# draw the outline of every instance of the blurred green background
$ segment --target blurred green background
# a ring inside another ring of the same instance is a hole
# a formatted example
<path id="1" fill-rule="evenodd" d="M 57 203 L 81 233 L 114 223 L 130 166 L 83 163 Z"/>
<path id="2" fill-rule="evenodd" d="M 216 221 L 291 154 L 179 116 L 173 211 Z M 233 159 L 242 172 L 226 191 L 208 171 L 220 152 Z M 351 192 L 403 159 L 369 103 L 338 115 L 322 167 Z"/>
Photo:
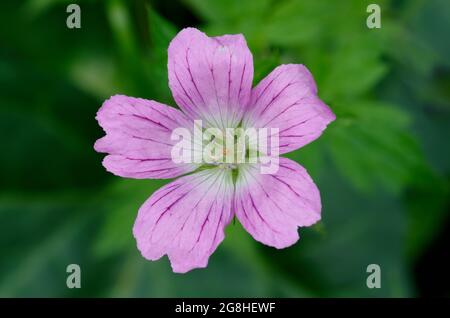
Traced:
<path id="1" fill-rule="evenodd" d="M 0 296 L 88 297 L 265 296 L 293 297 L 330 296 L 394 297 L 450 295 L 449 252 L 450 213 L 449 191 L 450 169 L 450 3 L 446 0 L 371 1 L 355 0 L 280 0 L 76 1 L 81 7 L 81 29 L 66 28 L 66 6 L 75 0 L 0 1 Z M 276 250 L 255 242 L 237 222 L 228 226 L 226 238 L 210 259 L 208 268 L 181 275 L 172 273 L 167 258 L 154 262 L 145 261 L 137 250 L 131 229 L 139 207 L 150 194 L 168 181 L 130 180 L 114 177 L 101 166 L 102 155 L 93 150 L 94 141 L 104 134 L 94 118 L 102 102 L 111 95 L 119 93 L 151 99 L 174 105 L 167 83 L 167 44 L 180 29 L 187 26 L 195 26 L 211 35 L 243 33 L 253 53 L 255 68 L 255 84 L 276 66 L 283 63 L 303 63 L 310 69 L 318 82 L 319 94 L 338 116 L 318 141 L 288 155 L 307 168 L 321 190 L 323 205 L 323 221 L 311 228 L 302 229 L 300 242 L 288 249 Z M 382 8 L 382 28 L 369 30 L 366 26 L 366 6 L 374 1 Z M 382 273 L 382 289 L 366 288 L 366 266 L 373 263 L 380 264 Z M 82 273 L 82 289 L 66 288 L 66 265 L 79 263 Z"/>

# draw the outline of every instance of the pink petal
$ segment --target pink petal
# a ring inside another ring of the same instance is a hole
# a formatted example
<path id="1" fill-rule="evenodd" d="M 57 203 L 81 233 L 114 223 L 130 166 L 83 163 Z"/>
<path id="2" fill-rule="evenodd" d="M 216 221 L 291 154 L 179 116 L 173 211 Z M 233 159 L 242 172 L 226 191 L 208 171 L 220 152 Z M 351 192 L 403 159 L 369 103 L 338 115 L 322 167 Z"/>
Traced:
<path id="1" fill-rule="evenodd" d="M 188 164 L 176 164 L 172 161 L 171 154 L 172 145 L 177 142 L 171 140 L 172 129 L 179 127 L 193 127 L 192 121 L 185 116 L 182 112 L 174 108 L 153 101 L 120 95 L 116 95 L 105 101 L 95 117 L 106 133 L 104 137 L 97 140 L 94 147 L 96 151 L 108 153 L 103 162 L 104 167 L 112 173 L 122 177 L 139 178 L 171 178 L 194 170 L 197 166 Z"/>
<path id="2" fill-rule="evenodd" d="M 169 45 L 168 54 L 168 62 L 169 84 L 176 102 L 192 119 L 202 119 L 207 125 L 219 128 L 235 127 L 240 121 L 250 97 L 253 77 L 253 58 L 248 48 L 244 37 L 240 34 L 210 38 L 195 28 L 186 28 L 179 32 Z"/>
<path id="3" fill-rule="evenodd" d="M 144 257 L 150 260 L 157 260 L 165 254 L 168 255 L 174 272 L 183 273 L 195 268 L 202 268 L 207 266 L 209 256 L 213 253 L 224 237 L 224 228 L 229 222 L 232 216 L 231 209 L 233 190 L 232 176 L 229 171 L 218 168 L 204 170 L 187 176 L 182 177 L 158 190 L 148 199 L 140 209 L 133 230 L 134 235 L 137 241 L 138 248 Z"/>
<path id="4" fill-rule="evenodd" d="M 240 169 L 236 184 L 236 189 L 234 205 L 234 210 L 243 227 L 257 240 L 267 245 L 279 248 L 285 248 L 295 243 L 299 239 L 297 227 L 302 226 L 309 226 L 320 220 L 321 207 L 320 194 L 316 186 L 304 168 L 295 162 L 285 158 L 280 158 L 280 164 L 278 172 L 274 175 L 266 174 L 261 174 L 257 165 L 247 165 L 244 169 Z"/>
<path id="5" fill-rule="evenodd" d="M 279 138 L 280 154 L 289 152 L 299 148 L 318 138 L 329 123 L 335 119 L 335 116 L 328 106 L 323 103 L 317 95 L 317 87 L 311 74 L 305 66 L 296 64 L 280 65 L 276 68 L 255 87 L 252 92 L 249 111 L 245 115 L 243 122 L 244 127 L 251 127 L 258 128 L 263 127 L 279 129 Z"/>

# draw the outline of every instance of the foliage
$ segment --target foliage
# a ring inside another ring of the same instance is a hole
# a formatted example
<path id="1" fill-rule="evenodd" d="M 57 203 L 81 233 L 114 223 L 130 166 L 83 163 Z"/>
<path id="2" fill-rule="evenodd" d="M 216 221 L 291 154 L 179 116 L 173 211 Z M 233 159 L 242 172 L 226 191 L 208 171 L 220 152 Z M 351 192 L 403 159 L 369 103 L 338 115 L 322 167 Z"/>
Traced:
<path id="1" fill-rule="evenodd" d="M 0 5 L 0 139 L 3 148 L 0 169 L 0 218 L 1 230 L 0 296 L 400 296 L 417 295 L 411 269 L 447 218 L 450 152 L 446 141 L 450 138 L 449 65 L 450 48 L 444 33 L 449 27 L 450 5 L 444 0 L 422 1 L 378 1 L 382 9 L 382 29 L 369 30 L 365 23 L 369 1 L 299 0 L 192 0 L 164 2 L 150 1 L 78 1 L 82 9 L 82 29 L 70 30 L 65 27 L 67 1 L 28 0 L 23 2 L 3 1 Z M 275 250 L 255 243 L 237 222 L 228 227 L 225 241 L 211 258 L 209 268 L 182 275 L 173 274 L 166 259 L 151 263 L 141 259 L 130 231 L 138 208 L 151 193 L 168 181 L 126 180 L 109 175 L 100 165 L 102 156 L 93 151 L 93 142 L 103 134 L 94 119 L 101 102 L 113 94 L 120 93 L 152 99 L 175 105 L 167 85 L 167 46 L 179 28 L 194 25 L 211 35 L 243 32 L 253 53 L 255 65 L 255 84 L 277 65 L 284 63 L 303 63 L 312 71 L 318 83 L 319 94 L 336 113 L 337 119 L 316 142 L 288 155 L 307 168 L 322 191 L 323 221 L 313 228 L 302 229 L 300 242 L 287 250 Z M 384 276 L 383 289 L 371 291 L 365 287 L 366 266 L 371 263 L 381 264 Z M 71 263 L 81 264 L 84 288 L 69 291 L 65 286 L 65 267 Z"/>

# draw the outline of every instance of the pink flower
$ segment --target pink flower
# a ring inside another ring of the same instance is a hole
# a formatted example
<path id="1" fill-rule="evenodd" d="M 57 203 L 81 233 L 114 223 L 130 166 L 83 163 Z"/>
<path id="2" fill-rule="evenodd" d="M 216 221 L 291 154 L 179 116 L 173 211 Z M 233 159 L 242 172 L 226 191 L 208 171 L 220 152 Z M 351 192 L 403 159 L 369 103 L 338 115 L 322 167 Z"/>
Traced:
<path id="1" fill-rule="evenodd" d="M 278 66 L 252 90 L 253 59 L 243 35 L 227 35 L 211 38 L 193 27 L 182 30 L 171 42 L 168 51 L 169 84 L 174 98 L 181 110 L 150 100 L 117 95 L 104 102 L 96 118 L 107 134 L 95 143 L 96 151 L 109 154 L 103 160 L 104 167 L 113 174 L 123 177 L 142 179 L 179 178 L 156 191 L 140 208 L 133 230 L 138 248 L 144 257 L 155 261 L 167 253 L 174 272 L 183 273 L 193 269 L 206 267 L 210 256 L 224 238 L 224 227 L 236 216 L 246 230 L 258 241 L 277 248 L 285 248 L 299 240 L 298 227 L 311 225 L 321 219 L 321 203 L 318 189 L 304 168 L 292 160 L 280 157 L 278 171 L 274 174 L 261 174 L 257 164 L 242 164 L 231 166 L 216 165 L 207 169 L 198 169 L 203 164 L 175 163 L 170 156 L 175 142 L 171 138 L 172 131 L 180 126 L 192 130 L 194 120 L 200 119 L 209 127 L 266 127 L 279 129 L 279 149 L 281 154 L 295 150 L 318 138 L 329 123 L 335 119 L 335 114 L 317 97 L 317 87 L 311 74 L 304 65 L 292 64 Z"/>

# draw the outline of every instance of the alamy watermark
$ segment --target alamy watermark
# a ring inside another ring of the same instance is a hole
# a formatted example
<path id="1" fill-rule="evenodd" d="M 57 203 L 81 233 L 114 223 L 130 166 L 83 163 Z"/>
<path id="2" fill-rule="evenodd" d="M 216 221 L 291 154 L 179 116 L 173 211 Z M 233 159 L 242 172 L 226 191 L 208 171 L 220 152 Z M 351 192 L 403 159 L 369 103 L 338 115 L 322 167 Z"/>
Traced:
<path id="1" fill-rule="evenodd" d="M 70 29 L 77 28 L 77 29 L 81 28 L 81 9 L 79 5 L 77 4 L 69 4 L 66 9 L 66 13 L 70 13 L 66 20 L 66 26 Z"/>
<path id="2" fill-rule="evenodd" d="M 241 164 L 259 164 L 261 174 L 273 174 L 278 171 L 279 163 L 279 128 L 230 128 L 222 129 L 211 127 L 203 129 L 203 125 L 202 120 L 195 120 L 192 129 L 181 127 L 177 128 L 172 131 L 171 140 L 176 142 L 172 148 L 171 153 L 171 157 L 173 162 L 178 164 L 183 163 L 191 163 L 216 165 L 222 168 L 232 169 Z"/>
<path id="3" fill-rule="evenodd" d="M 81 269 L 79 265 L 77 264 L 71 264 L 67 266 L 66 271 L 69 274 L 66 280 L 66 286 L 70 289 L 77 288 L 81 288 Z"/>
<path id="4" fill-rule="evenodd" d="M 374 29 L 374 28 L 378 29 L 381 28 L 381 9 L 379 5 L 377 4 L 369 4 L 367 7 L 366 12 L 371 14 L 367 17 L 366 24 L 369 29 Z"/>
<path id="5" fill-rule="evenodd" d="M 379 265 L 377 264 L 369 264 L 367 267 L 366 272 L 371 274 L 368 275 L 368 276 L 366 280 L 366 284 L 367 288 L 372 289 L 377 288 L 377 289 L 381 288 L 381 269 Z"/>

